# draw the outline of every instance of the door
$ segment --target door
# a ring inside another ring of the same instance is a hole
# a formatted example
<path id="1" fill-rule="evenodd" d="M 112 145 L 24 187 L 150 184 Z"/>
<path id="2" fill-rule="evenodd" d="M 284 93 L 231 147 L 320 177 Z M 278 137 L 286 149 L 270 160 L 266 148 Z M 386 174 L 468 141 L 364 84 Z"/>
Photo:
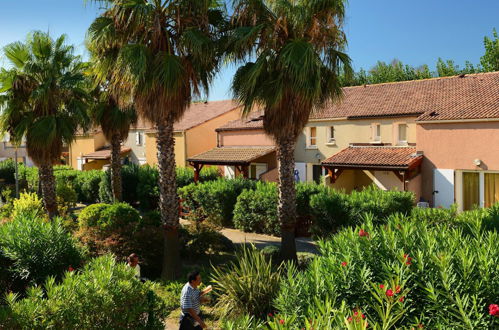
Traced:
<path id="1" fill-rule="evenodd" d="M 302 182 L 306 181 L 306 163 L 295 163 L 295 174 L 294 172 L 296 182 Z"/>
<path id="2" fill-rule="evenodd" d="M 435 169 L 433 181 L 434 185 L 433 193 L 434 199 L 433 207 L 443 207 L 447 208 L 451 206 L 454 202 L 454 169 Z"/>

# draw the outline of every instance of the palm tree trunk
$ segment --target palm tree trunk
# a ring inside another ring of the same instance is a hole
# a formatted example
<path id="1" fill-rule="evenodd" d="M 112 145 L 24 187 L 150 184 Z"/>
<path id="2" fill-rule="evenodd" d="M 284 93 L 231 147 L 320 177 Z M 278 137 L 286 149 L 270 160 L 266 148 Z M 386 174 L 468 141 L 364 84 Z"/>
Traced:
<path id="1" fill-rule="evenodd" d="M 158 159 L 159 174 L 160 204 L 161 219 L 164 227 L 164 244 L 163 267 L 161 275 L 163 279 L 174 279 L 178 276 L 180 267 L 179 244 L 178 230 L 179 224 L 179 203 L 176 188 L 176 179 L 173 128 L 173 120 L 168 120 L 165 122 L 157 125 L 157 137 Z"/>
<path id="2" fill-rule="evenodd" d="M 291 138 L 286 138 L 277 141 L 277 154 L 278 162 L 279 184 L 279 193 L 278 216 L 281 226 L 281 249 L 280 253 L 283 260 L 292 260 L 297 261 L 295 235 L 296 213 L 296 195 L 294 177 L 294 159 L 295 139 Z"/>
<path id="3" fill-rule="evenodd" d="M 121 166 L 121 154 L 120 156 L 121 148 L 121 140 L 118 134 L 112 135 L 111 144 L 111 182 L 113 197 L 114 201 L 122 201 L 122 187 Z"/>
<path id="4" fill-rule="evenodd" d="M 58 215 L 58 210 L 56 196 L 56 186 L 55 179 L 53 171 L 53 165 L 49 163 L 46 163 L 39 166 L 39 180 L 41 188 L 43 201 L 46 210 L 48 214 L 51 219 Z"/>

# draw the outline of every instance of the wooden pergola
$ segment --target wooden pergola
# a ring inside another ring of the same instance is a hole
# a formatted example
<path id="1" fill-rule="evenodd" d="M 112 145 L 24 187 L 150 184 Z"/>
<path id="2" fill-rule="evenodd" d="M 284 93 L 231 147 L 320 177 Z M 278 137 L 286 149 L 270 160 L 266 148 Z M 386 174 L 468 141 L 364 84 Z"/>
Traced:
<path id="1" fill-rule="evenodd" d="M 199 173 L 205 165 L 224 166 L 234 166 L 238 172 L 242 174 L 244 178 L 249 178 L 249 167 L 252 162 L 275 151 L 275 147 L 271 146 L 262 146 L 260 147 L 217 147 L 208 151 L 189 158 L 187 160 L 189 164 L 194 168 L 194 180 L 197 184 L 199 180 Z"/>

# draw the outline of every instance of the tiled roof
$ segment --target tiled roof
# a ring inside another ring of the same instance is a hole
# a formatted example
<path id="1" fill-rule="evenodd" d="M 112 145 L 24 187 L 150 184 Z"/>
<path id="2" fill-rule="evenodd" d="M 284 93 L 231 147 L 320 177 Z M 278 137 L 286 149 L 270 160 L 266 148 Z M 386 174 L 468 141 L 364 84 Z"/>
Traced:
<path id="1" fill-rule="evenodd" d="M 263 129 L 263 111 L 256 111 L 243 118 L 232 121 L 216 129 L 216 131 L 228 131 L 234 130 L 257 129 Z"/>
<path id="2" fill-rule="evenodd" d="M 259 147 L 218 147 L 208 151 L 189 158 L 186 161 L 210 164 L 218 164 L 222 165 L 227 164 L 247 164 L 256 159 L 275 151 L 275 147 L 269 146 L 263 146 Z"/>
<path id="3" fill-rule="evenodd" d="M 343 88 L 344 96 L 342 100 L 321 110 L 315 111 L 310 119 L 349 118 L 379 117 L 386 116 L 417 116 L 419 121 L 499 118 L 499 98 L 497 92 L 499 88 L 499 72 L 469 74 L 471 75 L 436 78 L 421 80 L 350 87 Z"/>
<path id="4" fill-rule="evenodd" d="M 404 169 L 409 167 L 416 162 L 422 159 L 423 155 L 416 155 L 416 148 L 412 147 L 398 147 L 376 146 L 350 146 L 322 162 L 323 165 L 341 167 L 364 168 L 376 168 L 399 169 Z"/>
<path id="5" fill-rule="evenodd" d="M 200 125 L 219 116 L 220 116 L 239 107 L 239 106 L 234 100 L 225 100 L 221 101 L 213 101 L 192 103 L 190 107 L 186 110 L 184 115 L 179 121 L 174 124 L 174 131 L 184 131 Z M 148 122 L 141 119 L 136 127 L 142 127 L 153 132 L 155 131 L 154 125 L 146 123 Z"/>
<path id="6" fill-rule="evenodd" d="M 108 147 L 102 149 L 82 156 L 83 158 L 94 159 L 110 159 L 111 157 L 111 149 Z M 122 145 L 120 153 L 123 155 L 131 151 L 131 149 L 129 148 L 124 148 Z"/>

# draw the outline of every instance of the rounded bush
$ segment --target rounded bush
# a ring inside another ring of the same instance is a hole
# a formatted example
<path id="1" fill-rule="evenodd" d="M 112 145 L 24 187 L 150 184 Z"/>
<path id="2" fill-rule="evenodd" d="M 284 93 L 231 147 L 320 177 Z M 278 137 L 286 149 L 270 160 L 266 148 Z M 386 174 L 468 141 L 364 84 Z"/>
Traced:
<path id="1" fill-rule="evenodd" d="M 102 210 L 100 219 L 98 225 L 103 229 L 107 229 L 109 230 L 122 228 L 126 226 L 131 225 L 138 226 L 141 220 L 139 212 L 133 207 L 126 203 L 116 203 L 110 205 L 106 208 Z"/>
<path id="2" fill-rule="evenodd" d="M 97 204 L 93 204 L 86 207 L 81 211 L 78 217 L 78 222 L 81 227 L 96 227 L 98 226 L 104 210 L 110 207 L 110 204 L 98 203 Z"/>

